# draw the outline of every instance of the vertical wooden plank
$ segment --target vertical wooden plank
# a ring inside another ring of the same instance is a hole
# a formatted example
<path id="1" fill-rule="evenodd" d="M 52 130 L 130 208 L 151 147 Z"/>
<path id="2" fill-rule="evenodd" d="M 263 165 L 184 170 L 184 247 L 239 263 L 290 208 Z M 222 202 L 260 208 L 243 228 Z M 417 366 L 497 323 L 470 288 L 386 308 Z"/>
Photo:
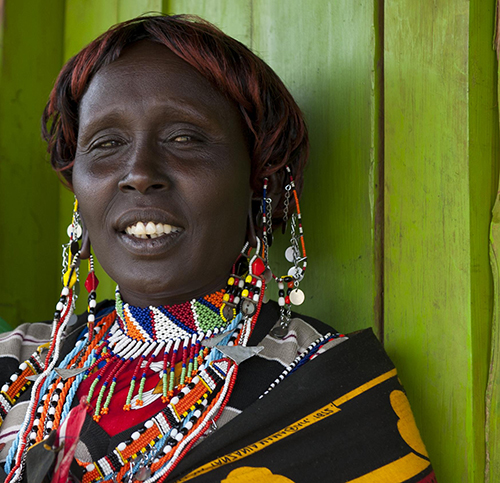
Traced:
<path id="1" fill-rule="evenodd" d="M 289 88 L 306 115 L 311 139 L 311 155 L 306 174 L 302 206 L 308 261 L 308 272 L 302 284 L 306 294 L 306 302 L 300 309 L 346 332 L 376 324 L 378 281 L 375 258 L 375 208 L 377 201 L 378 151 L 376 127 L 377 123 L 375 55 L 375 6 L 373 1 L 355 2 L 348 0 L 305 2 L 298 0 L 288 0 L 286 9 L 280 1 L 254 0 L 253 5 L 253 49 L 271 65 Z M 281 238 L 273 249 L 271 263 L 285 273 L 287 264 L 283 255 L 288 240 Z"/>
<path id="2" fill-rule="evenodd" d="M 225 32 L 251 48 L 252 1 L 244 0 L 233 1 L 227 0 L 169 0 L 164 8 L 165 13 L 174 14 L 188 14 L 197 15 L 215 24 Z"/>
<path id="3" fill-rule="evenodd" d="M 492 289 L 487 260 L 487 228 L 493 195 L 492 182 L 498 161 L 498 135 L 493 131 L 498 121 L 493 109 L 495 101 L 493 93 L 494 63 L 488 40 L 492 33 L 492 5 L 478 1 L 431 1 L 415 2 L 403 0 L 385 3 L 385 279 L 384 283 L 385 311 L 384 327 L 386 348 L 398 367 L 435 466 L 439 481 L 480 482 L 484 480 L 484 398 Z"/>
<path id="4" fill-rule="evenodd" d="M 472 438 L 474 446 L 473 453 L 474 460 L 472 481 L 477 482 L 487 481 L 489 476 L 485 466 L 487 460 L 485 448 L 485 415 L 488 410 L 485 403 L 485 396 L 490 355 L 492 327 L 493 283 L 487 248 L 491 210 L 495 200 L 500 165 L 498 99 L 497 92 L 497 61 L 491 43 L 494 33 L 495 2 L 486 2 L 479 0 L 471 0 L 470 4 L 469 35 L 469 161 L 471 261 L 471 347 L 469 356 L 472 360 Z M 500 477 L 500 438 L 496 438 L 497 451 L 494 465 L 496 469 L 489 471 L 491 483 Z"/>
<path id="5" fill-rule="evenodd" d="M 51 318 L 58 291 L 59 275 L 59 256 L 57 252 L 58 236 L 58 182 L 52 174 L 45 155 L 45 148 L 40 137 L 40 117 L 49 92 L 62 61 L 62 41 L 64 6 L 63 0 L 56 0 L 47 4 L 35 1 L 23 2 L 4 0 L 1 5 L 0 34 L 2 40 L 0 56 L 0 227 L 0 265 L 3 275 L 0 281 L 0 315 L 12 325 L 22 322 Z"/>
<path id="6" fill-rule="evenodd" d="M 490 366 L 486 397 L 486 456 L 485 483 L 495 482 L 500 474 L 500 180 L 497 172 L 497 176 L 492 178 L 498 180 L 496 200 L 493 209 L 490 231 L 490 259 L 493 278 L 493 310 L 491 338 Z M 497 60 L 500 56 L 500 26 L 499 5 L 497 0 L 496 37 L 496 46 Z M 497 100 L 500 95 L 500 83 L 497 76 Z M 498 75 L 500 65 L 496 62 L 496 69 Z M 498 116 L 498 103 L 494 111 Z"/>

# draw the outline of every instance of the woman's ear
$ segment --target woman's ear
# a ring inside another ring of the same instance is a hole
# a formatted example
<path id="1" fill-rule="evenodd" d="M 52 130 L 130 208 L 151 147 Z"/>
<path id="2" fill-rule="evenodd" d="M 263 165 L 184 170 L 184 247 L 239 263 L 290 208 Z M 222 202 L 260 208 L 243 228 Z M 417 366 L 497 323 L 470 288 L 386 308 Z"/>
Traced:
<path id="1" fill-rule="evenodd" d="M 82 238 L 79 259 L 84 260 L 90 258 L 91 252 L 91 245 L 88 231 L 82 218 L 80 218 L 80 221 L 82 229 Z"/>
<path id="2" fill-rule="evenodd" d="M 252 203 L 250 203 L 249 208 L 247 220 L 247 229 L 246 238 L 249 244 L 252 248 L 256 248 L 257 246 L 257 237 L 255 227 L 253 210 L 252 209 Z"/>

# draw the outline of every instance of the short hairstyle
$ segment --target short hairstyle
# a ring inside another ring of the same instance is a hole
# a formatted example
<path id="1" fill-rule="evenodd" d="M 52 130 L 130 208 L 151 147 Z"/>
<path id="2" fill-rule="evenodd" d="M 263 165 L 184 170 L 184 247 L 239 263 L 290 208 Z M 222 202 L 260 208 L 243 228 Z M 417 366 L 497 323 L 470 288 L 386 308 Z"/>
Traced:
<path id="1" fill-rule="evenodd" d="M 60 175 L 68 186 L 72 186 L 72 170 L 77 146 L 79 105 L 93 77 L 100 69 L 116 60 L 126 46 L 141 40 L 148 40 L 162 44 L 197 70 L 239 108 L 246 131 L 251 161 L 251 187 L 256 194 L 262 194 L 263 179 L 277 173 L 285 184 L 284 168 L 287 164 L 293 173 L 297 190 L 301 192 L 303 171 L 308 155 L 309 147 L 307 130 L 302 113 L 282 81 L 268 65 L 241 43 L 223 32 L 212 24 L 196 16 L 184 15 L 155 15 L 140 17 L 115 25 L 88 45 L 66 63 L 59 74 L 42 117 L 42 135 L 47 142 L 52 166 Z M 272 218 L 279 224 L 283 213 L 283 195 Z"/>

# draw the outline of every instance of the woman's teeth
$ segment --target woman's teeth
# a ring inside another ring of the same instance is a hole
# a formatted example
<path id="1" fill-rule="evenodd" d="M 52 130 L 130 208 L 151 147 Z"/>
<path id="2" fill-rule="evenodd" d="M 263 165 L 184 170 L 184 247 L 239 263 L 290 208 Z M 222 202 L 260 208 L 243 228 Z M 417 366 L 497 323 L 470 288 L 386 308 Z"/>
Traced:
<path id="1" fill-rule="evenodd" d="M 144 239 L 149 238 L 155 238 L 163 235 L 167 235 L 171 233 L 175 233 L 181 230 L 181 228 L 167 224 L 158 223 L 150 222 L 145 223 L 139 222 L 126 228 L 126 233 L 133 236 Z"/>

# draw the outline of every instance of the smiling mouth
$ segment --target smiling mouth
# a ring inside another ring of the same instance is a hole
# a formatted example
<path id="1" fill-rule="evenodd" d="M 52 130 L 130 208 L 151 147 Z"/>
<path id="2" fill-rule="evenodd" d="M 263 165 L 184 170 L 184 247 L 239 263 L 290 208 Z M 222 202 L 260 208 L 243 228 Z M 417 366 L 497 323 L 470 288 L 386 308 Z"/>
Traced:
<path id="1" fill-rule="evenodd" d="M 173 225 L 160 223 L 155 223 L 152 221 L 144 222 L 140 221 L 132 225 L 126 226 L 125 233 L 135 238 L 146 239 L 150 239 L 164 237 L 180 232 L 182 228 Z"/>

